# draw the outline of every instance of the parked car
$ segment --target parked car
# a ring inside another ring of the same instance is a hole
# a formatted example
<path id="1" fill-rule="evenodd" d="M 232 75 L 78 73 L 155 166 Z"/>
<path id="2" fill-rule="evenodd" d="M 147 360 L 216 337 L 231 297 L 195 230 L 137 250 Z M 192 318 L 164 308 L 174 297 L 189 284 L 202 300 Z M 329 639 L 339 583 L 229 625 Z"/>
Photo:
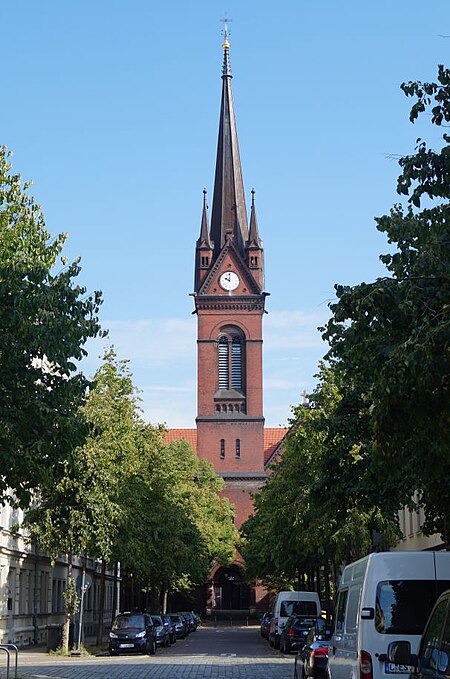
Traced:
<path id="1" fill-rule="evenodd" d="M 320 600 L 318 593 L 309 591 L 280 591 L 277 595 L 274 603 L 273 614 L 270 624 L 269 640 L 269 644 L 275 648 L 279 648 L 281 634 L 288 617 L 294 615 L 315 617 L 320 616 L 321 610 Z"/>
<path id="2" fill-rule="evenodd" d="M 307 635 L 311 629 L 316 623 L 324 629 L 326 624 L 322 618 L 303 616 L 289 616 L 281 632 L 279 645 L 281 652 L 288 654 L 293 650 L 301 649 L 304 646 Z"/>
<path id="3" fill-rule="evenodd" d="M 445 590 L 438 599 L 428 619 L 420 641 L 417 653 L 411 653 L 411 645 L 409 641 L 403 640 L 391 642 L 387 653 L 378 659 L 384 663 L 384 670 L 386 674 L 397 674 L 400 668 L 409 668 L 411 677 L 415 679 L 436 679 L 450 676 L 450 590 Z"/>
<path id="4" fill-rule="evenodd" d="M 155 628 L 151 616 L 143 613 L 124 613 L 117 615 L 114 621 L 109 636 L 109 652 L 110 656 L 117 655 L 121 652 L 139 652 L 145 654 L 154 655 L 156 651 L 156 641 Z"/>
<path id="5" fill-rule="evenodd" d="M 168 626 L 169 634 L 170 644 L 174 644 L 175 643 L 177 639 L 175 623 L 172 621 L 171 616 L 166 614 L 161 616 L 164 623 Z"/>
<path id="6" fill-rule="evenodd" d="M 263 638 L 268 639 L 269 636 L 270 622 L 272 616 L 272 612 L 267 612 L 263 614 L 263 615 L 260 622 L 260 633 Z"/>
<path id="7" fill-rule="evenodd" d="M 184 615 L 188 622 L 188 629 L 189 633 L 191 632 L 195 632 L 198 626 L 196 617 L 195 616 L 191 611 L 181 611 L 183 612 L 178 612 L 179 615 Z"/>
<path id="8" fill-rule="evenodd" d="M 439 595 L 450 587 L 450 552 L 426 551 L 392 552 L 373 553 L 345 567 L 338 589 L 333 635 L 329 645 L 328 674 L 330 679 L 344 679 L 361 676 L 372 679 L 386 679 L 386 675 L 408 674 L 409 668 L 406 663 L 396 662 L 392 667 L 387 661 L 387 653 L 391 643 L 399 640 L 409 642 L 411 650 L 416 653 L 428 617 Z"/>
<path id="9" fill-rule="evenodd" d="M 159 615 L 153 615 L 151 616 L 155 629 L 156 645 L 163 647 L 168 647 L 170 644 L 170 637 L 168 625 L 164 623 L 163 618 Z"/>
<path id="10" fill-rule="evenodd" d="M 186 618 L 180 614 L 170 614 L 169 618 L 170 617 L 175 627 L 176 635 L 178 639 L 184 639 L 188 634 L 188 622 Z"/>
<path id="11" fill-rule="evenodd" d="M 327 679 L 328 651 L 329 643 L 331 636 L 331 629 L 327 627 L 326 622 L 322 619 L 318 619 L 309 631 L 305 639 L 305 644 L 298 652 L 295 659 L 294 672 L 294 679 L 306 679 L 311 676 L 314 679 Z"/>

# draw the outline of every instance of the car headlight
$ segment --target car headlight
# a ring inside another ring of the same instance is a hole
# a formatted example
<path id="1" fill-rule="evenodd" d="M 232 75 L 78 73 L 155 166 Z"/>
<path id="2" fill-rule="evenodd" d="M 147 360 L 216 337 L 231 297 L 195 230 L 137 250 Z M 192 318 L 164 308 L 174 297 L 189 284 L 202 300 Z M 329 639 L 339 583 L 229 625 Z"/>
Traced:
<path id="1" fill-rule="evenodd" d="M 113 639 L 117 639 L 118 637 L 118 635 L 113 632 L 110 632 L 109 635 L 110 638 Z"/>
<path id="2" fill-rule="evenodd" d="M 136 638 L 141 638 L 145 637 L 146 633 L 145 629 L 144 631 L 140 632 L 136 634 Z"/>

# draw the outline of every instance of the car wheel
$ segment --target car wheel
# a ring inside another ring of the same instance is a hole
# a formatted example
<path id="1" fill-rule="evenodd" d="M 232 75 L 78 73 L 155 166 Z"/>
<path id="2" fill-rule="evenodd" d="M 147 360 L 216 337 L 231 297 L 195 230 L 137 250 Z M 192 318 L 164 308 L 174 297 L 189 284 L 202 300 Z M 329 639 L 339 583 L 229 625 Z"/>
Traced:
<path id="1" fill-rule="evenodd" d="M 280 645 L 280 640 L 275 638 L 274 643 L 274 645 L 273 643 L 275 649 L 279 649 Z"/>
<path id="2" fill-rule="evenodd" d="M 291 652 L 291 646 L 289 642 L 285 642 L 284 649 L 284 653 L 286 654 L 290 654 Z"/>
<path id="3" fill-rule="evenodd" d="M 114 651 L 110 650 L 109 653 L 110 656 L 117 656 L 119 655 L 118 651 Z"/>
<path id="4" fill-rule="evenodd" d="M 274 644 L 273 640 L 269 635 L 269 646 L 272 647 L 274 646 Z"/>
<path id="5" fill-rule="evenodd" d="M 150 647 L 149 654 L 150 655 L 155 655 L 156 651 L 156 641 L 153 641 Z"/>

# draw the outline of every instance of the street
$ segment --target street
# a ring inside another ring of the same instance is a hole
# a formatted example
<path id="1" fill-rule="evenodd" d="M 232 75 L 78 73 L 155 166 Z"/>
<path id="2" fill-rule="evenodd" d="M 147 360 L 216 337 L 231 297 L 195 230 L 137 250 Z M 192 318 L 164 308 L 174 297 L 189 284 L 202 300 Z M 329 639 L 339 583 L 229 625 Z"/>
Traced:
<path id="1" fill-rule="evenodd" d="M 267 642 L 261 638 L 258 627 L 212 628 L 200 627 L 197 632 L 192 634 L 185 640 L 181 640 L 167 649 L 158 649 L 156 656 L 122 655 L 116 659 L 108 656 L 98 657 L 64 658 L 57 656 L 48 656 L 46 653 L 26 650 L 20 652 L 18 676 L 22 679 L 197 679 L 284 679 L 292 677 L 294 657 L 285 656 L 270 648 Z"/>

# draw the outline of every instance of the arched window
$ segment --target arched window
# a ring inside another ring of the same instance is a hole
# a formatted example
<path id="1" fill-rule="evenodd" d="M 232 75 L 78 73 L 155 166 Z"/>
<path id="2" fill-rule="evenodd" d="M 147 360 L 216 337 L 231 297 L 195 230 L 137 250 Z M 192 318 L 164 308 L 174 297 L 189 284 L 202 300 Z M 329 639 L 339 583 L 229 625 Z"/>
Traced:
<path id="1" fill-rule="evenodd" d="M 236 443 L 235 454 L 236 459 L 240 459 L 241 450 L 240 443 L 240 439 L 236 439 Z"/>
<path id="2" fill-rule="evenodd" d="M 230 327 L 223 328 L 218 339 L 218 383 L 219 389 L 229 390 L 232 389 L 242 391 L 244 388 L 244 338 L 239 328 Z"/>

